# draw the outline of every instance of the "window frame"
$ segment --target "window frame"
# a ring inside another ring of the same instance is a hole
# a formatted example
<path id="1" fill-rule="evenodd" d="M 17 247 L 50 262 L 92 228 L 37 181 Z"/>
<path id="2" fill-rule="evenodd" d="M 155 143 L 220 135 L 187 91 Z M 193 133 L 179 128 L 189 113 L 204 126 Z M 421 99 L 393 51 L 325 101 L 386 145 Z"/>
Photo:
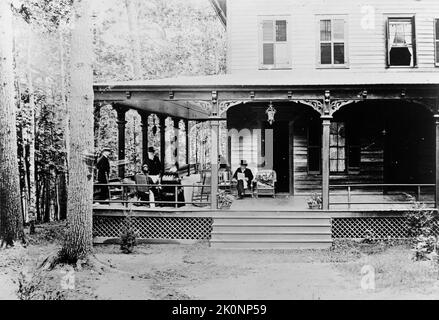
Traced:
<path id="1" fill-rule="evenodd" d="M 258 32 L 258 44 L 259 60 L 258 62 L 259 66 L 259 70 L 292 70 L 292 43 L 291 39 L 292 35 L 291 26 L 291 15 L 259 15 L 257 20 Z M 276 43 L 286 43 L 287 48 L 288 60 L 288 66 L 277 66 L 276 59 Z M 273 31 L 274 33 L 273 41 L 264 41 L 263 36 L 263 29 L 262 25 L 264 20 L 272 20 L 274 25 Z M 268 44 L 270 43 L 274 43 L 273 56 L 273 60 L 274 64 L 264 64 L 263 61 L 264 58 L 263 51 L 264 44 Z M 276 41 L 276 21 L 286 21 L 286 41 Z"/>
<path id="2" fill-rule="evenodd" d="M 433 30 L 434 36 L 433 40 L 434 52 L 434 63 L 436 67 L 439 67 L 439 51 L 437 46 L 439 43 L 439 38 L 438 40 L 439 35 L 437 32 L 437 25 L 439 25 L 439 18 L 434 18 L 433 25 Z"/>
<path id="3" fill-rule="evenodd" d="M 404 68 L 418 68 L 418 56 L 417 58 L 418 52 L 417 47 L 416 20 L 415 14 L 410 14 L 398 15 L 390 14 L 385 16 L 385 44 L 386 64 L 386 68 L 392 69 L 397 68 L 395 69 Z M 411 22 L 412 42 L 411 46 L 413 51 L 413 66 L 406 66 L 390 65 L 390 52 L 389 48 L 390 42 L 389 44 L 390 32 L 390 20 L 403 20 L 408 18 Z"/>
<path id="4" fill-rule="evenodd" d="M 348 156 L 348 147 L 346 129 L 347 131 L 346 122 L 344 121 L 331 121 L 331 126 L 336 124 L 337 128 L 337 134 L 339 131 L 339 126 L 342 125 L 344 129 L 344 145 L 340 145 L 340 137 L 338 134 L 336 135 L 337 139 L 337 145 L 331 145 L 331 139 L 330 142 L 329 147 L 329 151 L 330 153 L 332 148 L 337 150 L 337 158 L 333 158 L 329 157 L 330 174 L 335 175 L 340 175 L 347 174 L 348 172 L 349 161 Z M 332 161 L 336 161 L 337 165 L 337 170 L 335 171 L 331 170 L 331 165 Z M 343 161 L 344 163 L 344 170 L 340 170 L 338 169 L 339 165 L 339 161 Z M 344 158 L 340 158 L 340 154 L 339 150 L 341 149 L 345 150 L 344 151 Z M 330 132 L 330 136 L 331 138 L 331 134 Z"/>
<path id="5" fill-rule="evenodd" d="M 316 65 L 317 69 L 346 69 L 350 68 L 349 51 L 349 33 L 348 20 L 349 16 L 346 14 L 317 14 L 316 17 Z M 331 64 L 321 64 L 321 44 L 322 42 L 320 38 L 320 25 L 322 20 L 331 20 L 331 41 L 328 43 L 331 43 Z M 344 20 L 344 37 L 343 41 L 344 45 L 344 64 L 334 64 L 334 42 L 338 43 L 341 41 L 334 41 L 333 36 L 333 20 Z"/>

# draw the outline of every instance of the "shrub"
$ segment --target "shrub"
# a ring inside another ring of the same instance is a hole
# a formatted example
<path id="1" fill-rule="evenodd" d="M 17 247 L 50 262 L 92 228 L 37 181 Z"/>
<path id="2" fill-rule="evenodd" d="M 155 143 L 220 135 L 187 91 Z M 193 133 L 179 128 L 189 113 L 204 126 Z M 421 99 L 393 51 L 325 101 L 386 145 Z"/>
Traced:
<path id="1" fill-rule="evenodd" d="M 218 200 L 219 208 L 222 209 L 226 209 L 230 208 L 232 204 L 235 199 L 232 195 L 228 194 L 224 191 L 221 190 L 218 194 Z"/>
<path id="2" fill-rule="evenodd" d="M 439 216 L 438 212 L 435 210 L 430 210 L 426 208 L 425 204 L 418 202 L 411 195 L 406 195 L 409 200 L 411 201 L 413 209 L 407 213 L 408 223 L 408 232 L 410 237 L 414 238 L 413 250 L 415 255 L 414 258 L 417 261 L 430 259 L 432 253 L 437 253 L 438 236 Z"/>
<path id="3" fill-rule="evenodd" d="M 321 209 L 323 201 L 321 195 L 317 194 L 318 193 L 313 193 L 310 198 L 307 199 L 307 203 L 310 209 L 311 208 L 317 208 Z"/>
<path id="4" fill-rule="evenodd" d="M 42 272 L 36 272 L 30 276 L 26 276 L 23 272 L 20 272 L 18 279 L 18 284 L 17 295 L 20 300 L 65 300 L 66 298 L 65 294 L 61 291 L 57 289 L 53 288 L 48 285 L 49 280 L 43 276 Z"/>
<path id="5" fill-rule="evenodd" d="M 138 234 L 136 230 L 134 230 L 132 221 L 132 217 L 128 215 L 125 216 L 124 224 L 120 238 L 121 240 L 121 244 L 120 249 L 121 249 L 123 253 L 128 254 L 133 252 L 135 247 L 137 244 L 137 240 Z"/>

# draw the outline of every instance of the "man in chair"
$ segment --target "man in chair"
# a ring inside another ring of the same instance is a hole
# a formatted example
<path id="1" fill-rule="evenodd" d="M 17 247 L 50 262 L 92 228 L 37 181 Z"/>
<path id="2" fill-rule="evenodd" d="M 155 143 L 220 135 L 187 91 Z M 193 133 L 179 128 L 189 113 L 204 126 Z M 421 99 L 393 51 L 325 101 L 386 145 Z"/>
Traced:
<path id="1" fill-rule="evenodd" d="M 252 182 L 253 178 L 254 178 L 251 170 L 247 168 L 248 164 L 246 160 L 241 160 L 240 166 L 235 172 L 233 176 L 233 181 L 237 181 L 237 184 L 238 198 L 242 200 L 245 194 L 245 189 L 247 188 L 251 191 Z"/>
<path id="2" fill-rule="evenodd" d="M 150 202 L 148 205 L 151 207 L 155 207 L 154 201 L 156 201 L 156 191 L 157 191 L 155 187 L 145 186 L 146 185 L 153 185 L 154 183 L 152 179 L 149 175 L 149 168 L 147 164 L 143 164 L 141 173 L 135 175 L 134 179 L 135 179 L 136 184 L 142 185 L 144 186 L 141 186 L 137 187 L 137 194 L 140 201 L 143 201 Z"/>

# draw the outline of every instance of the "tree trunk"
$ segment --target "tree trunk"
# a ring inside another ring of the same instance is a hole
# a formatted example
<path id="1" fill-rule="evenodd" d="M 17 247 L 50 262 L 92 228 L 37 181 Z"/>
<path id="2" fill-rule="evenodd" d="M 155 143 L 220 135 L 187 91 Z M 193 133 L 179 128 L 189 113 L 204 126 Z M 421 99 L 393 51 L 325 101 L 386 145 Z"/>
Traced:
<path id="1" fill-rule="evenodd" d="M 28 170 L 29 180 L 28 188 L 29 194 L 28 210 L 30 229 L 30 234 L 35 233 L 36 207 L 36 197 L 35 174 L 35 100 L 33 84 L 32 67 L 31 63 L 32 51 L 31 49 L 32 45 L 32 38 L 30 26 L 29 27 L 28 41 L 27 48 L 27 81 L 29 96 L 29 114 L 30 120 L 27 137 L 27 142 L 29 146 L 29 166 Z"/>
<path id="2" fill-rule="evenodd" d="M 87 258 L 92 248 L 92 211 L 94 146 L 93 139 L 93 74 L 92 70 L 93 48 L 89 0 L 76 0 L 73 4 L 73 15 L 75 19 L 71 39 L 70 88 L 68 103 L 70 123 L 70 146 L 68 163 L 69 169 L 67 215 L 68 221 L 68 229 L 63 247 L 60 253 L 60 260 L 74 264 L 79 260 Z"/>
<path id="3" fill-rule="evenodd" d="M 0 169 L 0 236 L 2 240 L 2 244 L 12 245 L 17 238 L 24 238 L 20 196 L 20 192 L 17 144 L 16 119 L 16 106 L 14 100 L 15 93 L 14 87 L 13 50 L 11 2 L 4 0 L 0 2 Z"/>
<path id="4" fill-rule="evenodd" d="M 62 176 L 60 180 L 60 198 L 59 215 L 62 220 L 67 219 L 67 192 L 68 170 L 67 171 L 68 163 L 68 159 L 70 142 L 69 141 L 70 137 L 69 128 L 69 117 L 68 108 L 66 100 L 66 82 L 65 65 L 64 52 L 65 54 L 64 46 L 64 42 L 62 30 L 60 30 L 58 43 L 59 47 L 60 62 L 61 93 L 63 110 L 63 128 L 64 134 L 63 134 L 65 145 L 64 167 L 65 171 L 61 174 Z"/>
<path id="5" fill-rule="evenodd" d="M 125 0 L 128 18 L 129 29 L 131 41 L 132 57 L 132 62 L 133 74 L 134 80 L 141 79 L 142 77 L 142 68 L 141 47 L 139 35 L 138 18 L 138 0 Z"/>

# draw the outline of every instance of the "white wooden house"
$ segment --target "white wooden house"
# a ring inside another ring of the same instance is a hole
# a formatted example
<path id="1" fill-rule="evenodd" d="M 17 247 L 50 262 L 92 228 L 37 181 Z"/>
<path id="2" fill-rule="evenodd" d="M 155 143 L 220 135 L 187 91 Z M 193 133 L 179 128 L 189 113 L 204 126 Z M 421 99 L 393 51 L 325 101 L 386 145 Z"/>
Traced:
<path id="1" fill-rule="evenodd" d="M 278 178 L 276 192 L 296 197 L 315 192 L 322 195 L 322 209 L 328 222 L 333 237 L 361 237 L 365 230 L 374 229 L 379 237 L 404 237 L 404 216 L 394 214 L 394 204 L 382 202 L 379 210 L 352 210 L 352 192 L 375 192 L 380 189 L 381 195 L 394 192 L 413 192 L 417 198 L 435 206 L 438 198 L 439 164 L 439 0 L 269 0 L 210 0 L 227 32 L 227 75 L 95 84 L 96 104 L 112 103 L 118 111 L 120 123 L 124 122 L 124 113 L 128 108 L 188 120 L 210 121 L 212 133 L 211 165 L 212 169 L 211 212 L 217 212 L 218 123 L 226 120 L 228 131 L 227 158 L 234 169 L 243 158 L 248 161 L 252 170 L 275 169 Z M 221 218 L 206 214 L 203 218 L 212 219 L 216 242 L 237 247 L 257 243 L 256 247 L 294 247 L 298 243 L 319 246 L 321 238 L 306 242 L 316 230 L 301 238 L 291 230 L 285 239 L 268 227 L 277 223 L 267 223 L 265 239 L 284 239 L 268 241 L 257 240 L 261 231 L 252 231 L 250 235 L 239 229 L 235 238 L 222 233 L 215 226 Z M 262 210 L 263 217 L 276 219 L 274 210 Z M 340 192 L 347 195 L 347 202 L 332 201 Z M 273 122 L 266 116 L 269 106 L 275 109 Z M 276 217 L 283 219 L 294 219 L 292 212 L 304 209 L 290 208 L 288 217 Z M 240 226 L 248 222 L 241 210 Z M 202 217 L 188 214 L 186 219 Z"/>

